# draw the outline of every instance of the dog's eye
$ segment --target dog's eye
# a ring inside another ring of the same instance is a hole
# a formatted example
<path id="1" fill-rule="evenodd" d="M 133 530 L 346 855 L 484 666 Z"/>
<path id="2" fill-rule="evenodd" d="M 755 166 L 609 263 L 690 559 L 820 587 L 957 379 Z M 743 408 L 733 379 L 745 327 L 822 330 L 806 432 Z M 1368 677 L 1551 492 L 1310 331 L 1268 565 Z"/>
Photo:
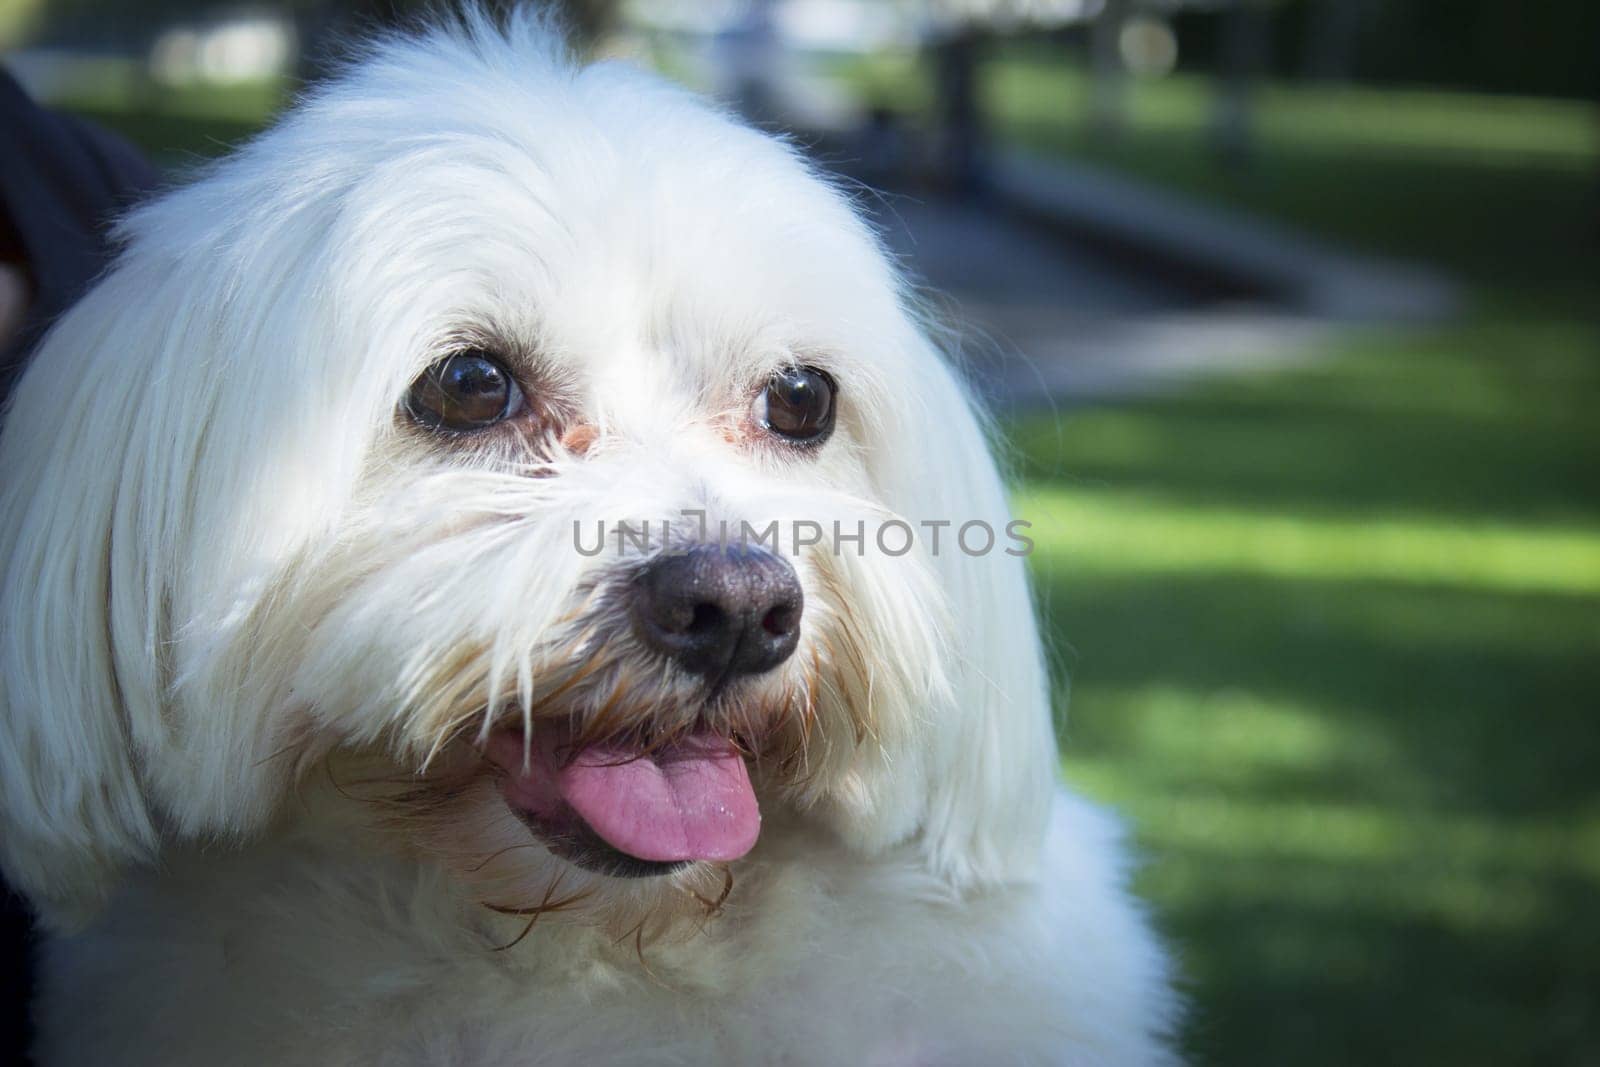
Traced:
<path id="1" fill-rule="evenodd" d="M 485 428 L 517 414 L 525 405 L 523 394 L 509 371 L 500 363 L 481 351 L 464 349 L 433 365 L 412 384 L 406 399 L 406 409 L 415 420 L 429 427 L 455 432 L 466 432 Z"/>
<path id="2" fill-rule="evenodd" d="M 792 442 L 810 445 L 821 444 L 831 433 L 834 425 L 836 386 L 832 378 L 824 372 L 810 367 L 794 367 L 779 372 L 770 379 L 756 399 L 753 414 L 756 422 L 771 432 Z"/>

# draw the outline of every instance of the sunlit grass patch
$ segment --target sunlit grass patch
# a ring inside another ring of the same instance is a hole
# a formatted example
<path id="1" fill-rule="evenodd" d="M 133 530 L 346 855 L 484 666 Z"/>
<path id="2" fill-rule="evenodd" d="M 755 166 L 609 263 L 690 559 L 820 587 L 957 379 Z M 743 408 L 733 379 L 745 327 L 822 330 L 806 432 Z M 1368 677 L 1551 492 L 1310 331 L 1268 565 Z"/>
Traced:
<path id="1" fill-rule="evenodd" d="M 1038 551 L 1067 558 L 1080 570 L 1140 571 L 1149 574 L 1198 571 L 1326 580 L 1373 580 L 1514 590 L 1531 590 L 1583 596 L 1600 594 L 1600 528 L 1567 529 L 1494 522 L 1463 523 L 1412 517 L 1327 517 L 1235 507 L 1173 506 L 1158 495 L 1051 488 L 1027 490 L 1017 498 L 1017 513 L 1032 522 Z"/>
<path id="2" fill-rule="evenodd" d="M 1504 162 L 1534 156 L 1547 157 L 1561 166 L 1580 167 L 1600 155 L 1600 129 L 1595 128 L 1591 109 L 1581 102 L 1451 91 L 1265 82 L 1253 102 L 1262 137 L 1274 142 L 1301 142 L 1356 151 L 1397 149 L 1490 156 Z M 1089 73 L 1063 49 L 1046 46 L 1017 46 L 1001 49 L 986 84 L 990 104 L 1006 121 L 1067 120 L 1086 113 L 1092 89 Z M 1178 74 L 1158 79 L 1131 79 L 1126 86 L 1127 119 L 1133 127 L 1156 133 L 1183 135 L 1207 128 L 1215 107 L 1214 80 L 1197 74 Z"/>
<path id="3" fill-rule="evenodd" d="M 1085 685 L 1074 690 L 1075 701 L 1091 704 L 1101 719 L 1097 739 L 1137 753 L 1136 776 L 1149 784 L 1195 784 L 1217 780 L 1270 785 L 1286 776 L 1337 766 L 1366 773 L 1381 763 L 1393 764 L 1398 756 L 1380 730 L 1340 721 L 1333 709 L 1297 707 L 1291 702 L 1229 687 L 1202 692 L 1157 683 L 1146 686 Z M 1104 789 L 1116 781 L 1122 761 L 1105 764 L 1093 757 L 1076 758 L 1073 721 L 1069 709 L 1062 733 L 1066 742 L 1067 766 Z"/>

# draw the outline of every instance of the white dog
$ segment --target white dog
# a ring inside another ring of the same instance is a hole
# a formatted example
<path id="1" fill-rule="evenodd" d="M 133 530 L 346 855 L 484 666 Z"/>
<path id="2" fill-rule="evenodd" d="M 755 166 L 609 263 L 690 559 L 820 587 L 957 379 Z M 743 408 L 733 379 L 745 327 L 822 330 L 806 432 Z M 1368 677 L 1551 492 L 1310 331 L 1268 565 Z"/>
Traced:
<path id="1" fill-rule="evenodd" d="M 382 42 L 249 147 L 127 219 L 117 264 L 46 339 L 17 390 L 0 445 L 0 697 L 4 867 L 48 925 L 40 1053 L 45 1064 L 1164 1064 L 1172 1006 L 1163 956 L 1126 891 L 1117 830 L 1105 815 L 1058 790 L 1045 669 L 1016 546 L 973 544 L 1007 527 L 1006 498 L 978 421 L 910 309 L 906 288 L 846 199 L 784 145 L 622 65 L 575 67 L 537 18 L 469 16 L 417 38 Z"/>

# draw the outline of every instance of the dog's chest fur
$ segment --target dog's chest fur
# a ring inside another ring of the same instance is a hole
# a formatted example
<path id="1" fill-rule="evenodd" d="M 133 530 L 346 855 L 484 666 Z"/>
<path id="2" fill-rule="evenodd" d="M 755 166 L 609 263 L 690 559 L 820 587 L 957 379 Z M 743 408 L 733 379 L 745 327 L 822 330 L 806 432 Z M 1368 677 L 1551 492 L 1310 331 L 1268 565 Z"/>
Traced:
<path id="1" fill-rule="evenodd" d="M 1143 989 L 1159 957 L 1126 951 L 1142 935 L 1124 897 L 1107 894 L 1093 840 L 1106 832 L 1097 812 L 1064 800 L 1057 808 L 1054 851 L 1044 885 L 956 901 L 906 859 L 863 862 L 809 836 L 783 835 L 751 866 L 721 912 L 696 934 L 642 945 L 548 916 L 515 947 L 499 950 L 523 924 L 463 908 L 446 878 L 406 861 L 349 857 L 313 841 L 284 841 L 234 856 L 177 856 L 163 874 L 129 886 L 104 922 L 48 947 L 43 1049 L 49 1063 L 458 1065 L 478 1067 L 538 1063 L 964 1063 L 1002 1048 L 1011 1062 L 1157 1062 Z"/>

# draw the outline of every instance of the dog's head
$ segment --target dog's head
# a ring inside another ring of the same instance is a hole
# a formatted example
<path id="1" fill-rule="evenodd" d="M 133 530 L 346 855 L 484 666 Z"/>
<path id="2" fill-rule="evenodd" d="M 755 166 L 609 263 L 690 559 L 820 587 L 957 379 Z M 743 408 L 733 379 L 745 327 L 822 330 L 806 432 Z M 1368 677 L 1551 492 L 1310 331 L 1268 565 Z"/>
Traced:
<path id="1" fill-rule="evenodd" d="M 912 313 L 903 285 L 846 199 L 783 145 L 646 76 L 612 64 L 576 69 L 536 20 L 468 21 L 375 49 L 246 149 L 127 220 L 119 262 L 43 344 L 15 395 L 0 450 L 5 482 L 0 518 L 0 842 L 7 872 L 59 923 L 90 915 L 126 865 L 150 860 L 167 841 L 243 842 L 303 813 L 284 797 L 326 769 L 343 799 L 377 813 L 350 824 L 450 864 L 496 907 L 557 875 L 576 891 L 686 885 L 755 845 L 763 811 L 868 853 L 914 841 L 931 869 L 959 886 L 1027 876 L 1042 832 L 1053 759 L 1045 684 L 1020 560 L 1006 550 L 1006 499 L 977 420 Z"/>

